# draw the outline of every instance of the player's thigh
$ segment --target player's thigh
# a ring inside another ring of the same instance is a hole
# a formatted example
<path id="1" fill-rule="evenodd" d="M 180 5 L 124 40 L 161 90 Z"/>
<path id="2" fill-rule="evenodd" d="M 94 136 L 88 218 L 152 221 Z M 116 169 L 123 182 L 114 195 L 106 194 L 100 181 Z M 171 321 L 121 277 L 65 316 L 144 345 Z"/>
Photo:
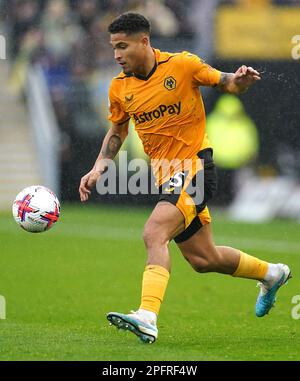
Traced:
<path id="1" fill-rule="evenodd" d="M 184 217 L 180 210 L 174 205 L 169 202 L 165 201 L 160 201 L 155 207 L 147 221 L 144 228 L 144 240 L 147 240 L 160 237 L 163 239 L 171 240 L 175 236 L 183 231 L 185 226 Z"/>
<path id="2" fill-rule="evenodd" d="M 213 239 L 211 228 L 211 224 L 209 223 L 201 227 L 201 228 L 193 235 L 187 240 L 183 242 L 177 244 L 181 252 L 186 259 L 190 262 L 196 261 L 198 257 L 209 261 L 213 261 L 218 255 Z"/>

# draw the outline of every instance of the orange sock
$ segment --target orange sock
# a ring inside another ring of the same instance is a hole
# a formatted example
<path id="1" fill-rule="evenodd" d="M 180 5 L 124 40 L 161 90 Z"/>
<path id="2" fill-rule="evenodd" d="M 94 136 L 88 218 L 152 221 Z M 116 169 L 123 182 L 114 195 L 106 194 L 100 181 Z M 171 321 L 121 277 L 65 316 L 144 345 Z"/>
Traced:
<path id="1" fill-rule="evenodd" d="M 268 268 L 268 263 L 257 258 L 249 255 L 241 251 L 240 252 L 240 259 L 239 264 L 236 270 L 232 275 L 232 276 L 259 280 L 263 280 L 267 272 Z"/>
<path id="2" fill-rule="evenodd" d="M 148 265 L 145 269 L 143 276 L 142 289 L 142 293 L 140 309 L 142 309 L 154 312 L 158 315 L 160 308 L 167 286 L 170 274 L 164 267 L 157 265 Z"/>

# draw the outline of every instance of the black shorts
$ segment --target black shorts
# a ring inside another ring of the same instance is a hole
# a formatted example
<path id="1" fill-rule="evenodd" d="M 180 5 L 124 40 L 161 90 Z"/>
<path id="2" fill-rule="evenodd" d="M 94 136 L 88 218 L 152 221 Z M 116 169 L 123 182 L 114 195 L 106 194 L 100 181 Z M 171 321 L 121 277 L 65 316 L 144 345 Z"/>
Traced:
<path id="1" fill-rule="evenodd" d="M 204 186 L 202 202 L 198 203 L 194 203 L 193 207 L 186 210 L 185 209 L 180 202 L 180 198 L 184 197 L 183 192 L 173 192 L 160 194 L 158 201 L 167 201 L 179 208 L 185 216 L 186 226 L 185 230 L 174 238 L 175 242 L 178 243 L 186 241 L 200 229 L 204 225 L 211 222 L 211 218 L 207 206 L 207 202 L 216 194 L 217 188 L 217 177 L 216 168 L 213 159 L 213 151 L 210 147 L 199 152 L 197 155 L 200 159 L 204 159 Z M 192 183 L 195 179 L 195 175 L 192 180 Z M 160 189 L 165 185 L 164 183 Z M 184 186 L 184 182 L 182 186 Z"/>

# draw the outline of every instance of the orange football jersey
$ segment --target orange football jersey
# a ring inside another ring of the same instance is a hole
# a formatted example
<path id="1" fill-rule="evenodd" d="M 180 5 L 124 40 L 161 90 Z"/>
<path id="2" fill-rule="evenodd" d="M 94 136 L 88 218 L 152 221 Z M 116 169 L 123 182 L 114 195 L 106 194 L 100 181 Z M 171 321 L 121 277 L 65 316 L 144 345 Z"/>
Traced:
<path id="1" fill-rule="evenodd" d="M 122 72 L 118 77 L 113 78 L 109 91 L 110 111 L 109 120 L 115 123 L 121 123 L 131 118 L 143 145 L 145 153 L 150 157 L 154 173 L 160 185 L 165 179 L 160 176 L 158 165 L 152 163 L 166 160 L 170 161 L 175 160 L 181 162 L 187 159 L 192 159 L 200 150 L 210 146 L 205 130 L 205 112 L 199 86 L 214 86 L 218 84 L 221 76 L 221 72 L 213 68 L 195 55 L 188 52 L 175 53 L 161 52 L 155 48 L 156 63 L 152 70 L 147 77 L 136 75 L 127 75 Z"/>

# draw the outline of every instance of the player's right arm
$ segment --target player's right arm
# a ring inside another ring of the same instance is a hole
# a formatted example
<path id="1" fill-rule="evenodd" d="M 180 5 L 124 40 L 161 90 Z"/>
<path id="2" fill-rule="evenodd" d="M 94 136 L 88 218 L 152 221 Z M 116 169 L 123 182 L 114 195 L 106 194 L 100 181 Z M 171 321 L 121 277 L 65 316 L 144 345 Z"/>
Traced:
<path id="1" fill-rule="evenodd" d="M 109 160 L 113 160 L 118 153 L 122 145 L 128 134 L 129 121 L 128 120 L 122 123 L 115 123 L 113 122 L 111 127 L 108 131 L 105 137 L 99 154 L 91 171 L 81 178 L 79 189 L 80 198 L 82 202 L 87 201 L 91 192 L 91 190 L 96 184 L 96 183 L 104 171 L 107 169 Z"/>

